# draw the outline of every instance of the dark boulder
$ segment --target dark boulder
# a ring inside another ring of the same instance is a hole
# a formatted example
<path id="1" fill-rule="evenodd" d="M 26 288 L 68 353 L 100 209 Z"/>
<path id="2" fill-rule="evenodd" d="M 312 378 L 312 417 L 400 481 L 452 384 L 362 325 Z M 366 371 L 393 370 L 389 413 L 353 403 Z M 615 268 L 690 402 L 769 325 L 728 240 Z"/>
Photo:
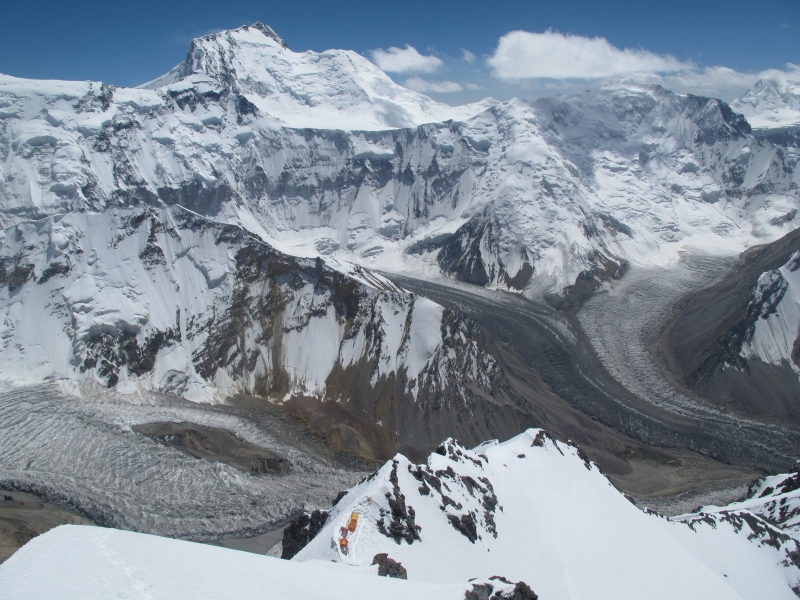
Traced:
<path id="1" fill-rule="evenodd" d="M 316 510 L 309 514 L 305 512 L 301 514 L 290 522 L 283 532 L 282 553 L 281 558 L 286 559 L 291 559 L 315 537 L 322 529 L 327 521 L 329 512 Z"/>
<path id="2" fill-rule="evenodd" d="M 520 581 L 515 584 L 504 577 L 494 576 L 481 582 L 472 584 L 472 589 L 465 592 L 465 600 L 538 600 L 538 595 L 525 583 Z M 514 587 L 509 589 L 512 584 Z"/>
<path id="3" fill-rule="evenodd" d="M 381 576 L 403 579 L 407 579 L 407 570 L 402 565 L 402 564 L 388 557 L 388 554 L 384 553 L 379 553 L 374 556 L 372 565 L 378 565 L 378 575 Z"/>

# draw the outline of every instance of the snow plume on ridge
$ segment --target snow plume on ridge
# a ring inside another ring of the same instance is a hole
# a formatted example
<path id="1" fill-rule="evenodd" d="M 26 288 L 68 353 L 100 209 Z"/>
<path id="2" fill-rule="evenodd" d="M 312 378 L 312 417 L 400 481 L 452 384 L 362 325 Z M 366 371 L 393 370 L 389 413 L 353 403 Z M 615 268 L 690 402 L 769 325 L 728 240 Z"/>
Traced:
<path id="1" fill-rule="evenodd" d="M 575 446 L 557 441 L 542 430 L 531 429 L 504 443 L 487 442 L 470 451 L 452 439 L 445 441 L 423 466 L 414 464 L 400 454 L 354 488 L 335 506 L 321 532 L 292 560 L 297 561 L 332 561 L 362 568 L 370 564 L 375 554 L 384 553 L 404 566 L 410 581 L 454 582 L 500 575 L 512 581 L 525 581 L 542 599 L 606 598 L 615 600 L 693 598 L 738 599 L 795 598 L 792 588 L 800 582 L 800 572 L 795 557 L 800 544 L 753 514 L 733 511 L 718 518 L 698 516 L 689 523 L 675 522 L 633 506 Z M 347 553 L 341 551 L 343 532 L 355 511 L 359 516 L 357 528 L 347 536 Z"/>

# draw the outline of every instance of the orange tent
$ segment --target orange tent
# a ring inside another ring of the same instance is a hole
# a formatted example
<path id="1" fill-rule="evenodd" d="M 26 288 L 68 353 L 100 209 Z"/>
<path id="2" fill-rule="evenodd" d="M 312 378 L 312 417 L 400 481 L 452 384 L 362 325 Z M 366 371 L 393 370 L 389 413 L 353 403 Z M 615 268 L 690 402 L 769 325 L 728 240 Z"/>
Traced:
<path id="1" fill-rule="evenodd" d="M 355 531 L 356 528 L 358 523 L 359 517 L 358 513 L 354 512 L 351 515 L 347 528 L 351 533 Z"/>

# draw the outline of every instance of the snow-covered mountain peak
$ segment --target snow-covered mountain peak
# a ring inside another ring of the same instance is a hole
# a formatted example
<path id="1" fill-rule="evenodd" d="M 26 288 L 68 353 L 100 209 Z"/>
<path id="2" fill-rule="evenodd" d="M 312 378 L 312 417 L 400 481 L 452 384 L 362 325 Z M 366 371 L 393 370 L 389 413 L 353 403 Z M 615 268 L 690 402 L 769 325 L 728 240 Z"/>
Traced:
<path id="1" fill-rule="evenodd" d="M 786 74 L 776 74 L 772 77 L 759 79 L 743 96 L 731 102 L 731 108 L 745 115 L 752 126 L 757 129 L 765 129 L 796 126 L 800 125 L 800 69 Z"/>
<path id="2" fill-rule="evenodd" d="M 320 532 L 292 559 L 297 562 L 326 561 L 361 568 L 369 566 L 376 555 L 385 554 L 405 567 L 409 581 L 456 582 L 497 575 L 526 582 L 542 599 L 609 598 L 792 598 L 800 573 L 792 557 L 800 544 L 752 513 L 732 511 L 717 516 L 695 515 L 686 522 L 675 522 L 636 508 L 616 489 L 576 445 L 560 442 L 540 429 L 531 429 L 505 442 L 489 441 L 470 450 L 449 438 L 420 466 L 399 454 L 341 498 L 326 519 Z"/>
<path id="3" fill-rule="evenodd" d="M 216 88 L 210 92 L 217 96 L 230 92 L 236 95 L 239 103 L 250 115 L 266 115 L 289 127 L 330 129 L 369 130 L 407 127 L 450 119 L 463 120 L 478 114 L 494 102 L 489 99 L 470 105 L 454 107 L 436 102 L 426 96 L 397 85 L 379 68 L 356 52 L 343 50 L 293 52 L 282 38 L 266 25 L 259 22 L 253 25 L 196 38 L 192 43 L 185 60 L 163 76 L 142 86 L 148 89 L 162 89 L 169 93 L 178 93 L 197 86 L 206 87 L 210 84 Z"/>
<path id="4" fill-rule="evenodd" d="M 251 27 L 256 29 L 260 31 L 265 35 L 273 40 L 286 49 L 290 49 L 288 45 L 283 38 L 276 33 L 272 28 L 260 21 L 258 21 L 251 26 Z M 243 26 L 241 29 L 247 28 L 249 26 Z"/>

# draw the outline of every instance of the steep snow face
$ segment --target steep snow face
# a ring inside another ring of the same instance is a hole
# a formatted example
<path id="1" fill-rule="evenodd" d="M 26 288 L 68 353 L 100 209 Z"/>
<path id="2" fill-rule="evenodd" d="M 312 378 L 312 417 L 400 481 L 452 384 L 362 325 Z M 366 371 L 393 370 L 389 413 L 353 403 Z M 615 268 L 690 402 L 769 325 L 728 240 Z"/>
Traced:
<path id="1" fill-rule="evenodd" d="M 370 600 L 376 598 L 391 600 L 409 600 L 419 598 L 438 600 L 464 600 L 465 592 L 472 587 L 468 583 L 444 584 L 405 581 L 377 576 L 377 566 L 357 570 L 327 563 L 298 563 L 207 545 L 111 529 L 67 525 L 56 528 L 34 539 L 0 566 L 0 587 L 6 600 L 29 600 L 33 598 L 59 598 L 65 600 L 103 600 L 109 598 L 153 598 L 179 600 L 187 597 L 232 600 L 263 597 L 286 598 L 323 598 L 333 600 Z"/>
<path id="2" fill-rule="evenodd" d="M 530 295 L 561 292 L 583 274 L 584 284 L 592 288 L 624 271 L 625 262 L 666 265 L 687 247 L 732 255 L 750 245 L 774 239 L 793 226 L 798 196 L 797 148 L 783 148 L 750 137 L 747 124 L 720 101 L 672 94 L 658 87 L 616 84 L 567 98 L 550 98 L 531 104 L 517 100 L 496 105 L 467 120 L 384 131 L 346 131 L 348 108 L 320 102 L 311 106 L 342 117 L 335 129 L 288 129 L 278 117 L 291 114 L 297 98 L 314 98 L 323 76 L 296 76 L 290 88 L 276 84 L 270 72 L 299 65 L 300 58 L 351 83 L 323 87 L 325 91 L 349 89 L 356 75 L 332 65 L 348 53 L 333 53 L 325 60 L 291 53 L 262 29 L 253 27 L 197 40 L 189 59 L 156 89 L 124 89 L 90 83 L 39 82 L 3 77 L 0 81 L 0 126 L 2 219 L 8 226 L 26 219 L 118 206 L 179 204 L 220 221 L 241 225 L 286 253 L 310 257 L 322 255 L 371 267 L 428 274 L 444 273 L 477 284 L 525 291 Z M 396 89 L 390 95 L 404 106 L 415 104 Z"/>
<path id="3" fill-rule="evenodd" d="M 358 385 L 331 387 L 332 373 L 347 374 L 369 389 L 385 385 L 396 386 L 394 393 L 414 399 L 422 388 L 428 396 L 450 389 L 465 402 L 471 396 L 463 382 L 491 390 L 499 370 L 494 360 L 479 347 L 468 326 L 453 313 L 425 299 L 406 293 L 385 279 L 352 264 L 335 271 L 320 260 L 288 258 L 237 226 L 218 224 L 178 207 L 159 210 L 142 207 L 134 209 L 111 209 L 101 213 L 77 213 L 20 224 L 3 232 L 0 253 L 0 324 L 1 333 L 0 370 L 4 380 L 19 384 L 55 379 L 86 385 L 97 383 L 123 391 L 152 390 L 178 394 L 192 400 L 211 401 L 242 391 L 281 399 L 299 395 L 344 400 L 359 393 Z M 448 374 L 466 370 L 466 379 L 457 387 Z"/>
<path id="4" fill-rule="evenodd" d="M 785 127 L 800 126 L 800 70 L 796 70 L 792 74 L 781 77 L 760 79 L 741 97 L 731 102 L 731 108 L 747 117 L 749 123 L 756 129 L 767 129 Z"/>
<path id="5" fill-rule="evenodd" d="M 342 50 L 296 53 L 270 28 L 262 23 L 203 37 L 193 41 L 185 61 L 160 78 L 141 87 L 148 89 L 161 89 L 169 94 L 182 93 L 192 90 L 198 93 L 237 93 L 237 102 L 283 126 L 302 128 L 371 130 L 414 126 L 424 123 L 472 117 L 493 103 L 489 100 L 470 105 L 455 107 L 439 103 L 395 83 L 380 69 L 356 52 Z"/>
<path id="6" fill-rule="evenodd" d="M 795 252 L 787 263 L 778 269 L 763 273 L 758 280 L 748 310 L 748 321 L 751 325 L 747 330 L 741 352 L 741 356 L 778 365 L 788 365 L 800 375 L 800 252 Z"/>
<path id="7" fill-rule="evenodd" d="M 524 580 L 543 599 L 612 598 L 792 598 L 800 576 L 794 553 L 800 549 L 798 542 L 746 511 L 733 512 L 710 524 L 674 522 L 639 510 L 620 494 L 577 447 L 556 441 L 541 430 L 530 430 L 504 443 L 488 442 L 471 451 L 448 439 L 425 465 L 414 465 L 400 454 L 349 492 L 335 507 L 325 528 L 293 560 L 326 560 L 357 566 L 368 565 L 376 553 L 386 553 L 407 568 L 409 580 L 452 582 L 499 573 L 512 580 Z M 359 517 L 353 531 L 346 530 L 354 512 Z M 341 538 L 347 537 L 345 554 Z"/>

